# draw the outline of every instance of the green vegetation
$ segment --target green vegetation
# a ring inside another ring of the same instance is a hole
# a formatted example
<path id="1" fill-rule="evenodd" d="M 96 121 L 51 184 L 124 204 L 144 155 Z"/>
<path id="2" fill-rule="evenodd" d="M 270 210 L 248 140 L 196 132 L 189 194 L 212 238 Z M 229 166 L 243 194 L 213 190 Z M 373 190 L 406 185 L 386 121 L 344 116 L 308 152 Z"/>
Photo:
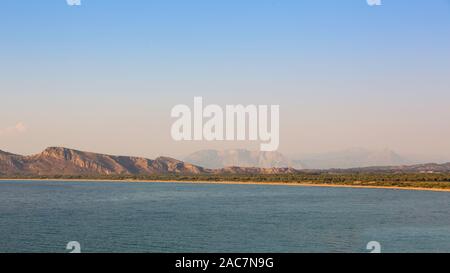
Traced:
<path id="1" fill-rule="evenodd" d="M 259 174 L 251 175 L 247 174 L 243 175 L 239 174 L 209 174 L 191 175 L 175 174 L 144 176 L 122 175 L 100 176 L 79 175 L 73 176 L 32 176 L 2 177 L 5 179 L 67 179 L 74 180 L 78 179 L 107 180 L 117 180 L 121 181 L 128 180 L 178 181 L 200 181 L 223 182 L 227 181 L 234 182 L 262 182 L 285 183 L 319 184 L 336 185 L 361 186 L 403 187 L 411 187 L 441 189 L 450 189 L 450 173 L 437 173 L 433 174 L 405 173 L 397 174 L 391 173 L 387 174 L 373 173 L 308 173 L 287 174 Z"/>

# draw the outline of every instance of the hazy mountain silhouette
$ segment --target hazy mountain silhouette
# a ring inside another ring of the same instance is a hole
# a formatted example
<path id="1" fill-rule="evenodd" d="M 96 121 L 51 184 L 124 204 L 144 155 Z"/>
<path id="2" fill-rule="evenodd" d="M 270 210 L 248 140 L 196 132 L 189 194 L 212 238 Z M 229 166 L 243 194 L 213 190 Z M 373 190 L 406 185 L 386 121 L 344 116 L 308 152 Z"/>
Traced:
<path id="1" fill-rule="evenodd" d="M 393 151 L 388 149 L 374 151 L 361 148 L 353 148 L 346 150 L 328 153 L 306 156 L 298 156 L 300 162 L 305 165 L 306 168 L 311 169 L 320 169 L 343 168 L 357 168 L 373 166 L 395 166 L 415 163 L 413 161 L 405 158 Z"/>
<path id="2" fill-rule="evenodd" d="M 80 176 L 141 175 L 184 174 L 190 175 L 203 174 L 289 174 L 307 172 L 318 173 L 313 170 L 300 170 L 290 167 L 249 167 L 229 166 L 215 169 L 202 167 L 171 158 L 165 157 L 159 157 L 154 160 L 139 157 L 115 156 L 81 151 L 59 147 L 51 147 L 36 155 L 24 156 L 0 151 L 0 176 L 5 177 L 36 176 L 60 176 L 75 175 Z M 381 153 L 382 157 L 365 156 L 360 158 L 374 160 L 365 162 L 376 162 L 380 166 L 359 168 L 321 170 L 325 173 L 352 172 L 381 172 L 385 173 L 400 172 L 450 172 L 450 163 L 440 164 L 419 164 L 408 166 L 404 165 L 398 166 L 381 166 L 384 162 L 379 159 L 388 160 L 393 163 L 402 160 L 394 153 Z M 245 151 L 239 151 L 237 155 L 244 156 L 246 163 L 271 164 L 282 166 L 291 162 L 280 154 L 260 155 L 256 153 Z M 222 164 L 221 157 L 217 157 L 215 152 L 209 152 L 205 155 L 212 155 L 211 159 L 216 158 L 215 164 Z M 234 160 L 241 157 L 230 157 Z M 355 153 L 359 155 L 365 153 Z M 254 161 L 257 159 L 262 161 Z"/>
<path id="3" fill-rule="evenodd" d="M 289 168 L 304 169 L 301 163 L 292 161 L 279 152 L 270 152 L 250 151 L 242 149 L 236 149 L 234 150 L 226 150 L 222 151 L 214 150 L 202 150 L 189 155 L 184 160 L 187 162 L 209 168 L 215 169 L 227 167 L 246 167 L 269 168 Z"/>

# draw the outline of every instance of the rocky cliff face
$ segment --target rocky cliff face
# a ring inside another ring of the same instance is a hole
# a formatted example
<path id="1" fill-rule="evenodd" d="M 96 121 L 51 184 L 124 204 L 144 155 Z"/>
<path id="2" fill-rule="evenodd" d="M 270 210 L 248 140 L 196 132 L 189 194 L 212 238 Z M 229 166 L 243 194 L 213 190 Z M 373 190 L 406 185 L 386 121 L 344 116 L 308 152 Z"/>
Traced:
<path id="1" fill-rule="evenodd" d="M 23 157 L 6 152 L 0 151 L 0 175 L 14 173 L 20 173 L 21 169 L 23 169 L 23 165 L 22 158 Z"/>
<path id="2" fill-rule="evenodd" d="M 65 148 L 55 147 L 45 149 L 41 154 L 29 156 L 23 156 L 0 151 L 0 176 L 6 177 L 17 176 L 36 176 L 77 175 L 96 176 L 119 175 L 147 175 L 180 174 L 192 175 L 201 174 L 213 174 L 217 175 L 226 174 L 237 174 L 250 175 L 263 174 L 267 175 L 274 174 L 292 174 L 302 172 L 296 169 L 287 167 L 281 168 L 274 167 L 270 168 L 250 167 L 227 167 L 216 169 L 208 169 L 167 157 L 160 157 L 154 160 L 136 157 L 116 156 L 79 151 Z M 337 173 L 342 172 L 346 173 L 350 172 L 379 173 L 406 173 L 439 172 L 446 173 L 450 172 L 450 163 L 444 164 L 426 164 L 406 166 L 357 168 L 349 169 L 339 169 L 323 170 L 322 172 L 328 172 Z"/>
<path id="3" fill-rule="evenodd" d="M 203 168 L 177 160 L 165 157 L 161 157 L 154 160 L 136 157 L 115 156 L 85 152 L 65 148 L 55 147 L 45 149 L 41 154 L 26 156 L 15 155 L 4 152 L 0 152 L 0 174 L 5 175 L 146 175 L 176 173 L 198 174 L 206 171 Z"/>

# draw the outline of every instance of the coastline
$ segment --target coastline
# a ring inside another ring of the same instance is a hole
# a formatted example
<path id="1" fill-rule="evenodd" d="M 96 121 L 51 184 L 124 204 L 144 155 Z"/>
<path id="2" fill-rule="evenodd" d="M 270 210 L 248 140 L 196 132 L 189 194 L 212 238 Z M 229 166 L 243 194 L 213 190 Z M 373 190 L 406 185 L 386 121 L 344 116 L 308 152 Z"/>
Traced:
<path id="1" fill-rule="evenodd" d="M 0 178 L 0 182 L 9 181 L 52 181 L 93 182 L 104 182 L 127 183 L 168 183 L 191 184 L 196 184 L 203 185 L 207 184 L 220 185 L 252 185 L 275 186 L 307 187 L 339 188 L 371 189 L 381 189 L 398 190 L 421 191 L 444 192 L 450 192 L 450 189 L 436 188 L 414 187 L 404 186 L 406 187 L 396 186 L 387 186 L 365 185 L 328 184 L 321 183 L 291 182 L 267 182 L 223 181 L 192 181 L 170 180 L 142 180 L 126 179 L 122 180 L 106 179 L 31 179 L 23 179 L 13 178 L 15 179 Z"/>

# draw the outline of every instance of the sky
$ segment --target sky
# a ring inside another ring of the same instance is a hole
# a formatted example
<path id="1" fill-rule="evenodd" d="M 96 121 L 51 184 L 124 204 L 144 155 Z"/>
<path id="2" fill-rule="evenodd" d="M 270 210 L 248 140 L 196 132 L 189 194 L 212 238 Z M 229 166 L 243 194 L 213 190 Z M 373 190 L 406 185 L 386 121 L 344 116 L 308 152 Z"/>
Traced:
<path id="1" fill-rule="evenodd" d="M 321 153 L 356 147 L 375 149 L 391 148 L 399 153 L 450 157 L 450 0 L 382 0 L 382 6 L 369 6 L 365 0 L 123 0 L 81 0 L 81 6 L 68 6 L 65 0 L 2 0 L 0 8 L 0 150 L 23 154 L 35 154 L 49 146 L 60 146 L 102 153 L 154 157 L 161 155 L 181 157 L 198 150 L 243 148 L 257 150 L 260 142 L 176 142 L 171 138 L 170 129 L 174 121 L 170 116 L 171 108 L 178 104 L 192 105 L 195 96 L 202 96 L 205 104 L 246 104 L 280 105 L 280 152 L 294 154 Z"/>

